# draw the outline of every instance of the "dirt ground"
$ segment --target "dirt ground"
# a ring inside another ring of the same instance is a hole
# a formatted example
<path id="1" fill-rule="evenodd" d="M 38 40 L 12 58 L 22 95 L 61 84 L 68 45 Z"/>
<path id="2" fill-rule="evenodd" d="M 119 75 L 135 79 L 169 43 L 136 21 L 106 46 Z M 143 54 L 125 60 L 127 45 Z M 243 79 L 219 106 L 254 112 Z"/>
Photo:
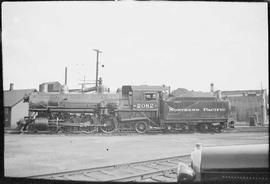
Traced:
<path id="1" fill-rule="evenodd" d="M 41 174 L 64 171 L 96 167 L 131 162 L 148 160 L 181 155 L 190 153 L 194 148 L 195 143 L 203 143 L 203 146 L 232 145 L 239 144 L 253 144 L 268 143 L 269 137 L 267 130 L 263 132 L 259 131 L 257 132 L 237 132 L 214 134 L 209 133 L 205 134 L 200 133 L 178 134 L 130 135 L 107 136 L 97 135 L 66 135 L 62 134 L 56 135 L 45 135 L 9 134 L 5 134 L 4 151 L 4 158 L 5 176 L 20 177 L 24 177 Z"/>

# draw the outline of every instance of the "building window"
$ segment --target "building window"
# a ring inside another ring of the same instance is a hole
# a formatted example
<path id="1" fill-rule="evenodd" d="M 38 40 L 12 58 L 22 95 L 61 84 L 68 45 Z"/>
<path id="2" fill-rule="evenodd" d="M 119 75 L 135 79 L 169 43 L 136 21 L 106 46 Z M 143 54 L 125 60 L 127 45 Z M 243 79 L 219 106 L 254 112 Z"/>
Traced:
<path id="1" fill-rule="evenodd" d="M 4 108 L 4 112 L 5 122 L 8 122 L 9 120 L 9 109 L 8 108 Z"/>

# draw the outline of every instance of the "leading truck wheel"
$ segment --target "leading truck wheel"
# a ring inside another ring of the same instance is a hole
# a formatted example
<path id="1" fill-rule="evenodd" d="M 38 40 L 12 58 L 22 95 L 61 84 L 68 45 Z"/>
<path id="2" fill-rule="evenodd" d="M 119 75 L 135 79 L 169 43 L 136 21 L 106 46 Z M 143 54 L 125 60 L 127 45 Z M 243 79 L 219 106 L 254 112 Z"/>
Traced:
<path id="1" fill-rule="evenodd" d="M 104 122 L 103 126 L 100 127 L 101 131 L 105 133 L 110 133 L 114 131 L 115 130 L 115 126 L 113 120 L 114 119 L 106 119 Z"/>
<path id="2" fill-rule="evenodd" d="M 28 128 L 27 129 L 29 133 L 37 133 L 37 130 L 36 125 L 32 124 L 28 125 Z"/>
<path id="3" fill-rule="evenodd" d="M 135 128 L 136 132 L 142 134 L 146 132 L 147 128 L 147 123 L 143 121 L 139 121 L 141 122 L 136 123 Z"/>

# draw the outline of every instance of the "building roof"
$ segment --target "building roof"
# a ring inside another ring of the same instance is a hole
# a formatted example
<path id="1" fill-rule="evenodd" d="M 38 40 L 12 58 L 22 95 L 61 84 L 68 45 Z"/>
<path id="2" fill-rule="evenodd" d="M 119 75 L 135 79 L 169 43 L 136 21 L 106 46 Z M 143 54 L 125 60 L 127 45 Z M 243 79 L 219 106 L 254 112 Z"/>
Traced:
<path id="1" fill-rule="evenodd" d="M 253 94 L 258 94 L 262 93 L 263 90 L 234 90 L 232 91 L 221 91 L 222 94 L 239 94 L 248 93 L 246 94 L 253 93 L 251 94 L 255 93 Z"/>
<path id="2" fill-rule="evenodd" d="M 37 89 L 23 89 L 19 90 L 5 90 L 4 93 L 4 107 L 12 107 L 21 101 L 25 95 L 26 94 L 32 93 L 32 92 Z"/>
<path id="3" fill-rule="evenodd" d="M 137 86 L 131 86 L 133 91 L 165 91 L 166 89 L 166 87 L 164 86 L 153 86 L 143 85 L 139 85 Z"/>
<path id="4" fill-rule="evenodd" d="M 57 81 L 52 81 L 54 82 L 45 82 L 39 85 L 50 84 L 56 84 L 61 85 L 61 83 Z"/>
<path id="5" fill-rule="evenodd" d="M 194 91 L 190 91 L 184 88 L 179 88 L 177 89 L 173 91 L 172 90 L 172 95 L 176 97 L 215 97 L 215 95 L 213 93 L 209 92 Z"/>
<path id="6" fill-rule="evenodd" d="M 260 96 L 264 94 L 264 90 L 236 90 L 232 91 L 221 91 L 221 95 L 224 97 L 233 97 L 248 96 L 252 95 L 253 97 L 253 95 Z"/>

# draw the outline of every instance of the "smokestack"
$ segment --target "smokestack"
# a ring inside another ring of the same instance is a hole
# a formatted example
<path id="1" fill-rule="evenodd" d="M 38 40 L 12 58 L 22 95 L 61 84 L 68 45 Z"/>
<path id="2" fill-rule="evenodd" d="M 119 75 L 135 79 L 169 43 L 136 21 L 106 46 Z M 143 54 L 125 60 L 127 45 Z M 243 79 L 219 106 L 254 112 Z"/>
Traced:
<path id="1" fill-rule="evenodd" d="M 65 67 L 65 85 L 67 85 L 67 67 Z"/>
<path id="2" fill-rule="evenodd" d="M 214 93 L 214 84 L 212 82 L 210 85 L 210 92 L 213 93 Z"/>
<path id="3" fill-rule="evenodd" d="M 10 89 L 8 90 L 12 91 L 14 88 L 14 84 L 12 83 L 10 83 Z"/>

